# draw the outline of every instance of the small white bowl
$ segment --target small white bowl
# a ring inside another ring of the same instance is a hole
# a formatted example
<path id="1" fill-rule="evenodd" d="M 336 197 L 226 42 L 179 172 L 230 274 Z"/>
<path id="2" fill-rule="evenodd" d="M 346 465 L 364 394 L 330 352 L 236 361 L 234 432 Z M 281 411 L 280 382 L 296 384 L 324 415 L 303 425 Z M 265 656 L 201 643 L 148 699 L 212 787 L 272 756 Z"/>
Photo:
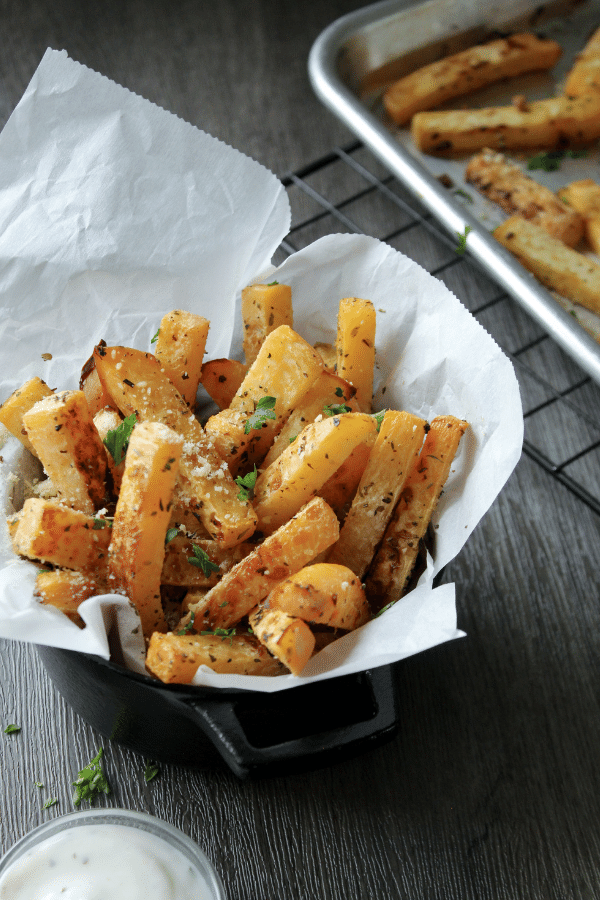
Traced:
<path id="1" fill-rule="evenodd" d="M 144 833 L 151 836 L 150 842 L 160 841 L 158 846 L 167 845 L 167 860 L 174 850 L 197 874 L 201 890 L 197 900 L 226 900 L 223 886 L 211 863 L 198 845 L 177 828 L 151 815 L 123 809 L 91 809 L 54 818 L 31 831 L 15 844 L 0 860 L 0 897 L 9 896 L 2 893 L 2 881 L 11 868 L 11 875 L 26 863 L 28 857 L 33 860 L 42 848 L 42 843 L 50 842 L 67 832 L 71 833 L 76 841 L 76 830 L 92 826 L 115 825 L 135 830 L 137 838 Z"/>

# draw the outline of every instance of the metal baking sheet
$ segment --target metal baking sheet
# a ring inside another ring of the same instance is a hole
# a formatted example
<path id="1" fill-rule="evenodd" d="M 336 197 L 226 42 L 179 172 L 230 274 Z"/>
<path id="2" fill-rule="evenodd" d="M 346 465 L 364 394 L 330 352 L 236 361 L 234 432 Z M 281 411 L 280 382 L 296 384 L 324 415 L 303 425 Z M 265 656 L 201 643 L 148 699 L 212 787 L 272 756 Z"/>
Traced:
<path id="1" fill-rule="evenodd" d="M 489 234 L 504 214 L 463 181 L 466 159 L 448 160 L 420 153 L 413 145 L 407 128 L 397 128 L 387 117 L 380 98 L 384 87 L 411 70 L 501 33 L 527 29 L 559 41 L 564 55 L 551 73 L 522 76 L 461 98 L 454 106 L 508 105 L 517 93 L 532 100 L 556 94 L 577 53 L 600 22 L 600 0 L 569 0 L 542 5 L 531 0 L 513 0 L 484 4 L 476 0 L 431 0 L 416 4 L 401 0 L 384 0 L 337 20 L 321 33 L 311 49 L 308 66 L 312 86 L 320 100 L 333 111 L 446 228 L 454 238 L 469 226 L 468 250 L 482 266 L 600 385 L 600 319 L 548 291 Z M 554 190 L 572 180 L 600 177 L 600 152 L 593 147 L 583 159 L 564 159 L 558 172 L 532 171 L 531 175 Z M 440 182 L 441 174 L 450 179 L 451 190 Z M 511 159 L 523 163 L 525 154 L 513 154 Z"/>

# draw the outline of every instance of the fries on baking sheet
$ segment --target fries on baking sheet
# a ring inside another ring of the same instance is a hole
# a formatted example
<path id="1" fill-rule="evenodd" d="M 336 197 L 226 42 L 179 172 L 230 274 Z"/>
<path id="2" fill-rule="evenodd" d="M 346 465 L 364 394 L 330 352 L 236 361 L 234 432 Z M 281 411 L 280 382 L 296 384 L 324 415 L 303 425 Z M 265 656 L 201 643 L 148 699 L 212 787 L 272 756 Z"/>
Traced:
<path id="1" fill-rule="evenodd" d="M 51 474 L 53 497 L 30 498 L 8 524 L 15 553 L 44 565 L 36 580 L 35 597 L 83 627 L 78 606 L 96 593 L 121 593 L 137 608 L 147 649 L 147 671 L 165 682 L 189 683 L 202 664 L 220 672 L 272 676 L 287 672 L 300 675 L 311 656 L 334 639 L 364 625 L 383 604 L 363 584 L 385 535 L 412 482 L 422 530 L 412 540 L 419 545 L 445 479 L 439 476 L 434 492 L 411 474 L 430 440 L 427 422 L 407 412 L 390 410 L 371 415 L 376 313 L 370 300 L 352 297 L 340 300 L 335 346 L 324 347 L 329 363 L 293 329 L 290 290 L 276 284 L 251 286 L 246 293 L 245 331 L 249 334 L 247 363 L 219 360 L 213 370 L 237 385 L 227 405 L 202 428 L 183 389 L 202 380 L 207 321 L 178 309 L 162 318 L 159 335 L 167 343 L 160 355 L 99 343 L 84 368 L 84 390 L 51 392 L 38 379 L 14 393 L 0 413 Z M 447 472 L 466 422 L 454 428 L 455 444 L 443 452 Z M 376 589 L 389 593 L 381 576 Z"/>

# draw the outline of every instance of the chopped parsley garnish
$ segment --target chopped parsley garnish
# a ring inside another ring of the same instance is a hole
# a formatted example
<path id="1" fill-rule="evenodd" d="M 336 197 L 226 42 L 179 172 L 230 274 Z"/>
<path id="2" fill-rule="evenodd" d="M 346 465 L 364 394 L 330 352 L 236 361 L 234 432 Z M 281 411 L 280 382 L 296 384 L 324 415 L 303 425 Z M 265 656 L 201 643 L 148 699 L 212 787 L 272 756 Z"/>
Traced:
<path id="1" fill-rule="evenodd" d="M 467 202 L 472 203 L 474 202 L 473 197 L 469 193 L 462 189 L 455 189 L 453 192 L 455 196 L 465 199 Z"/>
<path id="2" fill-rule="evenodd" d="M 344 393 L 341 387 L 339 386 L 338 386 L 335 391 L 336 396 L 340 397 L 344 397 Z"/>
<path id="3" fill-rule="evenodd" d="M 178 635 L 185 635 L 189 633 L 193 630 L 195 617 L 195 613 L 193 610 L 190 614 L 190 620 L 184 625 L 183 629 L 177 632 Z"/>
<path id="4" fill-rule="evenodd" d="M 159 774 L 160 770 L 159 766 L 155 763 L 147 759 L 145 762 L 146 763 L 144 775 L 145 780 L 148 784 L 151 781 Z"/>
<path id="5" fill-rule="evenodd" d="M 108 519 L 95 517 L 93 520 L 93 530 L 100 530 L 106 528 L 112 528 L 112 521 Z"/>
<path id="6" fill-rule="evenodd" d="M 528 160 L 527 167 L 528 170 L 542 170 L 548 172 L 555 171 L 560 168 L 562 160 L 566 158 L 572 158 L 574 159 L 587 157 L 588 149 L 581 149 L 579 150 L 554 150 L 539 154 Z"/>
<path id="7" fill-rule="evenodd" d="M 238 495 L 238 499 L 242 501 L 247 501 L 255 486 L 258 472 L 255 464 L 253 470 L 244 476 L 238 476 L 235 478 L 235 482 L 240 488 Z"/>
<path id="8" fill-rule="evenodd" d="M 151 339 L 151 344 L 152 344 L 156 343 L 159 337 L 160 329 L 161 328 L 158 328 L 155 334 Z"/>
<path id="9" fill-rule="evenodd" d="M 58 803 L 58 799 L 56 798 L 52 798 L 47 800 L 44 804 L 42 808 L 47 809 L 57 804 Z"/>
<path id="10" fill-rule="evenodd" d="M 458 245 L 455 249 L 455 252 L 460 255 L 464 254 L 467 248 L 466 244 L 466 240 L 468 235 L 471 231 L 471 227 L 467 224 L 463 233 L 456 232 L 459 241 Z"/>
<path id="11" fill-rule="evenodd" d="M 385 414 L 386 410 L 383 410 L 373 415 L 377 423 L 377 430 L 379 433 Z"/>
<path id="12" fill-rule="evenodd" d="M 209 577 L 211 573 L 219 571 L 219 566 L 211 561 L 206 552 L 200 547 L 194 544 L 192 544 L 193 557 L 188 557 L 188 562 L 198 568 L 200 568 L 205 576 Z"/>
<path id="13" fill-rule="evenodd" d="M 331 404 L 323 407 L 323 411 L 325 415 L 330 417 L 340 415 L 347 413 L 351 411 L 350 407 L 344 404 Z"/>
<path id="14" fill-rule="evenodd" d="M 165 546 L 176 537 L 179 533 L 179 529 L 175 527 L 168 529 L 166 533 L 165 540 Z"/>
<path id="15" fill-rule="evenodd" d="M 275 280 L 275 281 L 268 283 L 267 286 L 275 286 L 279 284 L 279 282 Z"/>
<path id="16" fill-rule="evenodd" d="M 15 724 L 9 724 L 4 730 L 5 735 L 6 734 L 10 734 L 17 733 L 21 731 L 21 726 L 19 726 Z"/>
<path id="17" fill-rule="evenodd" d="M 374 618 L 376 618 L 380 616 L 384 613 L 394 605 L 396 601 L 392 601 L 382 608 L 379 612 L 375 614 Z"/>
<path id="18" fill-rule="evenodd" d="M 116 465 L 118 465 L 122 462 L 132 432 L 137 420 L 135 413 L 133 413 L 124 419 L 116 429 L 109 430 L 106 437 L 103 442 L 111 454 Z"/>
<path id="19" fill-rule="evenodd" d="M 73 799 L 74 804 L 78 807 L 83 800 L 92 802 L 101 791 L 108 795 L 111 791 L 110 786 L 105 774 L 102 769 L 100 761 L 103 754 L 103 749 L 99 748 L 97 755 L 90 761 L 86 767 L 79 771 L 77 780 L 72 783 L 76 790 Z"/>
<path id="20" fill-rule="evenodd" d="M 246 421 L 244 429 L 244 434 L 249 434 L 252 429 L 260 430 L 267 420 L 276 420 L 276 415 L 274 409 L 276 401 L 276 397 L 266 396 L 260 399 L 257 404 L 254 412 Z"/>
<path id="21" fill-rule="evenodd" d="M 232 643 L 236 631 L 235 627 L 227 629 L 219 627 L 217 627 L 213 630 L 205 630 L 200 632 L 201 635 L 212 635 L 221 637 L 223 641 L 228 637 Z"/>

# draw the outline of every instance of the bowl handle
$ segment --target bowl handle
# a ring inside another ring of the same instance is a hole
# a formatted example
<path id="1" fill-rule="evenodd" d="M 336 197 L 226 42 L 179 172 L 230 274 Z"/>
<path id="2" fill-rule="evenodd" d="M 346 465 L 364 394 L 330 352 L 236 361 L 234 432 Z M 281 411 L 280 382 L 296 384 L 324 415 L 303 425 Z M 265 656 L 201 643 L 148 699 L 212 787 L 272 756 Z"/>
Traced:
<path id="1" fill-rule="evenodd" d="M 397 731 L 397 702 L 391 665 L 275 693 L 242 692 L 215 699 L 186 697 L 184 701 L 189 713 L 202 729 L 232 771 L 241 779 L 254 775 L 293 772 L 330 764 L 340 759 L 363 751 L 393 737 Z"/>

